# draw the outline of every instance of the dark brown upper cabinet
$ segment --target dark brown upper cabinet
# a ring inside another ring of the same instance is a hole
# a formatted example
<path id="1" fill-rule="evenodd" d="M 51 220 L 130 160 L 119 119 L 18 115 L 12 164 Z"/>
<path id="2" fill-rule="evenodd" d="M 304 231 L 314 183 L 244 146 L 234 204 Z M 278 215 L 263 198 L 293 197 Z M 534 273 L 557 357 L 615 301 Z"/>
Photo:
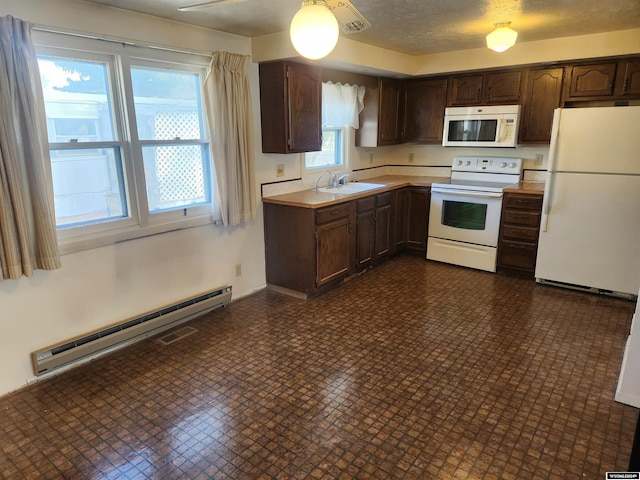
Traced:
<path id="1" fill-rule="evenodd" d="M 403 91 L 403 103 L 402 108 L 403 116 L 401 142 L 442 143 L 444 116 L 446 100 L 447 78 L 441 78 L 431 79 L 409 80 L 404 82 Z"/>
<path id="2" fill-rule="evenodd" d="M 400 107 L 401 81 L 396 79 L 384 78 L 379 78 L 377 88 L 366 92 L 364 108 L 360 114 L 360 127 L 356 132 L 356 146 L 367 147 L 373 147 L 398 144 L 400 136 Z"/>
<path id="3" fill-rule="evenodd" d="M 574 65 L 569 68 L 568 86 L 565 98 L 566 101 L 591 99 L 589 98 L 609 97 L 613 96 L 617 63 L 615 62 L 584 65 Z"/>
<path id="4" fill-rule="evenodd" d="M 640 96 L 640 59 L 621 61 L 618 65 L 617 79 L 615 91 L 620 97 L 635 96 Z"/>
<path id="5" fill-rule="evenodd" d="M 465 106 L 487 104 L 500 104 L 519 103 L 521 94 L 522 72 L 518 70 L 514 71 L 486 72 L 469 75 L 454 76 L 450 77 L 450 85 L 448 98 L 447 102 L 448 106 Z"/>
<path id="6" fill-rule="evenodd" d="M 520 123 L 519 143 L 550 143 L 552 122 L 555 109 L 561 106 L 561 95 L 563 83 L 563 67 L 553 68 L 530 69 L 527 73 L 527 77 L 523 101 Z"/>
<path id="7" fill-rule="evenodd" d="M 611 60 L 586 64 L 574 64 L 569 67 L 570 72 L 565 97 L 565 102 L 608 100 L 623 100 L 640 95 L 640 59 Z"/>
<path id="8" fill-rule="evenodd" d="M 322 70 L 315 66 L 285 61 L 281 62 L 260 63 L 259 67 L 260 83 L 260 97 L 263 153 L 295 153 L 321 150 L 322 142 L 321 98 L 322 86 Z"/>

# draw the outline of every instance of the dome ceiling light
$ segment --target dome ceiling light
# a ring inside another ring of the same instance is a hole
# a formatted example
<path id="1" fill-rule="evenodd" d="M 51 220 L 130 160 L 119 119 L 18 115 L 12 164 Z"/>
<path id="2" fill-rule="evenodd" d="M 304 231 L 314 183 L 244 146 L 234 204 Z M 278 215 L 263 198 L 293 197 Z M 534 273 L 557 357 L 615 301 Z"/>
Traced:
<path id="1" fill-rule="evenodd" d="M 510 28 L 511 22 L 506 22 L 502 23 L 496 23 L 493 31 L 486 36 L 486 42 L 488 48 L 497 52 L 503 52 L 512 47 L 516 42 L 518 34 L 516 31 Z"/>
<path id="2" fill-rule="evenodd" d="M 293 46 L 302 56 L 311 59 L 320 59 L 331 53 L 337 43 L 339 32 L 338 27 L 346 34 L 358 33 L 371 27 L 370 23 L 358 9 L 348 0 L 308 0 L 302 2 L 301 8 L 292 19 L 290 27 L 290 35 Z"/>
<path id="3" fill-rule="evenodd" d="M 302 2 L 300 10 L 296 13 L 291 22 L 290 29 L 290 35 L 293 46 L 303 57 L 314 60 L 322 58 L 329 54 L 336 46 L 339 35 L 339 27 L 335 16 L 329 9 L 325 0 L 308 0 Z"/>

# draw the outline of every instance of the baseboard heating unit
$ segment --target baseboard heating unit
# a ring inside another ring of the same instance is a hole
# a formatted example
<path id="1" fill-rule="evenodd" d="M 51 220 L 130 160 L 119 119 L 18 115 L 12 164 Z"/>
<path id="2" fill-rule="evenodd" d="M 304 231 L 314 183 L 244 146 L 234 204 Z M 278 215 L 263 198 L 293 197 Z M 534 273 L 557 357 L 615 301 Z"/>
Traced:
<path id="1" fill-rule="evenodd" d="M 227 306 L 231 300 L 232 292 L 232 286 L 226 286 L 185 300 L 142 315 L 93 333 L 32 353 L 32 361 L 35 374 L 41 375 L 69 365 L 100 353 L 118 346 L 123 346 L 154 335 L 218 308 Z"/>

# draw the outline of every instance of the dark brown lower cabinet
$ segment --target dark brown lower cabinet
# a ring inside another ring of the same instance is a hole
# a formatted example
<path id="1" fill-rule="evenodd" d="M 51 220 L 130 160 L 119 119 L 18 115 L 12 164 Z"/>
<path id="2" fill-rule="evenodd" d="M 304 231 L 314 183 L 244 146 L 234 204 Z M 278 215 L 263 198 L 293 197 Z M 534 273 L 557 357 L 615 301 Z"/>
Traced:
<path id="1" fill-rule="evenodd" d="M 399 190 L 385 192 L 317 209 L 264 202 L 266 271 L 267 283 L 270 288 L 303 297 L 320 293 L 340 283 L 351 274 L 372 267 L 404 249 L 424 254 L 426 247 L 429 189 L 422 187 L 409 187 Z"/>
<path id="2" fill-rule="evenodd" d="M 317 226 L 316 231 L 317 238 L 316 255 L 317 272 L 316 275 L 316 285 L 320 286 L 342 277 L 350 273 L 352 268 L 351 242 L 352 232 L 352 222 L 351 218 L 347 216 L 328 223 Z"/>
<path id="3" fill-rule="evenodd" d="M 372 196 L 362 199 L 356 201 L 357 207 L 356 236 L 356 255 L 357 269 L 362 270 L 372 265 L 375 255 L 375 197 Z"/>
<path id="4" fill-rule="evenodd" d="M 386 192 L 377 195 L 364 198 L 356 201 L 357 205 L 356 258 L 357 262 L 356 269 L 362 270 L 387 258 L 390 252 L 391 242 L 391 227 L 392 193 Z"/>
<path id="5" fill-rule="evenodd" d="M 407 233 L 406 223 L 408 204 L 408 188 L 392 191 L 393 199 L 393 205 L 391 223 L 391 231 L 392 235 L 391 240 L 391 249 L 393 254 L 403 251 L 406 245 Z"/>
<path id="6" fill-rule="evenodd" d="M 392 196 L 390 192 L 376 195 L 375 229 L 375 247 L 374 251 L 375 255 L 374 261 L 378 262 L 388 257 L 391 251 L 391 224 L 392 202 Z"/>
<path id="7" fill-rule="evenodd" d="M 426 187 L 409 187 L 407 190 L 406 227 L 406 241 L 405 250 L 422 256 L 426 255 L 429 208 L 430 200 L 430 188 Z"/>
<path id="8" fill-rule="evenodd" d="M 498 272 L 523 277 L 534 278 L 542 203 L 542 195 L 535 194 L 505 193 L 503 203 L 498 251 Z"/>

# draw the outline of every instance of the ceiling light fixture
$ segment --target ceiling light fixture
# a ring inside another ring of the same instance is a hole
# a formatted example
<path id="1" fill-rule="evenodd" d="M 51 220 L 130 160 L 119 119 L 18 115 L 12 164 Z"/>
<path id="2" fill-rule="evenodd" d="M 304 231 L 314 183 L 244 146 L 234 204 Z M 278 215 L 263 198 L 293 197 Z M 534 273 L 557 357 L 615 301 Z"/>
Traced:
<path id="1" fill-rule="evenodd" d="M 504 52 L 515 44 L 518 34 L 516 31 L 510 28 L 511 22 L 506 22 L 502 23 L 496 23 L 493 31 L 486 36 L 487 47 L 497 52 Z"/>
<path id="2" fill-rule="evenodd" d="M 290 29 L 290 35 L 293 46 L 302 56 L 313 60 L 322 58 L 329 54 L 336 46 L 339 34 L 339 27 L 336 19 L 332 12 L 328 9 L 326 0 L 308 0 L 302 2 L 300 10 L 296 13 L 291 22 Z"/>

